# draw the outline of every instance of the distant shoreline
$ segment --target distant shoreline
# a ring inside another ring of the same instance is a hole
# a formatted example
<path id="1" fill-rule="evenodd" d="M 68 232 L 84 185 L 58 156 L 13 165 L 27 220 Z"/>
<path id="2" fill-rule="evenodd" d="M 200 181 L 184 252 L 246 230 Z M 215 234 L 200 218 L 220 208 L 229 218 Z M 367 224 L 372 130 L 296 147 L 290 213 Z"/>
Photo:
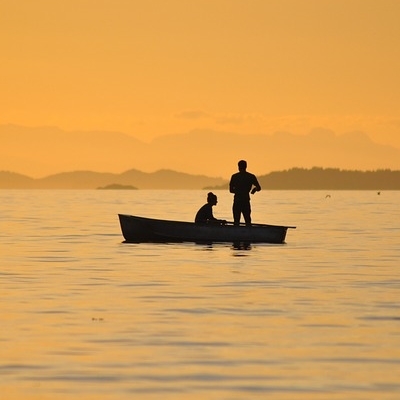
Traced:
<path id="1" fill-rule="evenodd" d="M 82 189 L 105 190 L 139 190 L 143 189 L 168 190 L 180 189 L 187 190 L 228 190 L 229 181 L 225 179 L 184 173 L 171 170 L 161 170 L 151 173 L 147 173 L 136 170 L 129 170 L 121 174 L 103 173 L 88 171 L 76 171 L 57 174 L 38 179 L 32 178 L 28 176 L 8 171 L 0 171 L 0 189 Z M 263 190 L 372 190 L 376 191 L 391 190 L 400 190 L 400 171 L 387 169 L 371 171 L 343 170 L 332 168 L 314 167 L 310 169 L 300 168 L 292 168 L 288 170 L 276 171 L 263 175 L 257 175 Z"/>
<path id="2" fill-rule="evenodd" d="M 111 184 L 110 184 L 105 186 L 97 187 L 96 190 L 137 190 L 139 189 L 135 187 L 130 185 Z"/>

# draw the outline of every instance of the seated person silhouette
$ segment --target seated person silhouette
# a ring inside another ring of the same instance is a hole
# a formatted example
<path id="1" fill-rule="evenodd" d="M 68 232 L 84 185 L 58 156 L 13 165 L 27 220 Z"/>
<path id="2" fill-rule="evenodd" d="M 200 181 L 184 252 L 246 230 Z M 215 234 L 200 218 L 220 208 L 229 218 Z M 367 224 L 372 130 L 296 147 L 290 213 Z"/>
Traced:
<path id="1" fill-rule="evenodd" d="M 195 218 L 195 223 L 198 224 L 210 224 L 225 225 L 226 221 L 215 218 L 213 215 L 212 207 L 217 204 L 218 200 L 217 201 L 217 196 L 211 192 L 209 192 L 207 196 L 207 203 L 202 206 L 198 211 Z"/>

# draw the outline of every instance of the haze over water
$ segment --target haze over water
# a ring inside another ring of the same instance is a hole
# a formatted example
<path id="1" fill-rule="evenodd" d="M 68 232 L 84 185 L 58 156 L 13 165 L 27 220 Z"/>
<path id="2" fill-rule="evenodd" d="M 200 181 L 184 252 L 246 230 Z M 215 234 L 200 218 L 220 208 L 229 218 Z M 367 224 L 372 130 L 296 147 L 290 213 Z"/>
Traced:
<path id="1" fill-rule="evenodd" d="M 193 220 L 196 211 L 205 201 L 206 191 L 91 191 L 1 190 L 0 195 L 1 312 L 2 328 L 0 335 L 0 399 L 160 399 L 396 399 L 400 397 L 400 284 L 398 265 L 400 257 L 399 192 L 349 191 L 316 191 L 261 191 L 252 198 L 254 222 L 297 226 L 297 230 L 289 230 L 285 245 L 256 244 L 248 250 L 235 250 L 231 244 L 197 245 L 191 243 L 173 244 L 124 244 L 116 214 L 123 213 L 177 220 Z M 231 221 L 231 194 L 220 191 L 214 215 Z"/>

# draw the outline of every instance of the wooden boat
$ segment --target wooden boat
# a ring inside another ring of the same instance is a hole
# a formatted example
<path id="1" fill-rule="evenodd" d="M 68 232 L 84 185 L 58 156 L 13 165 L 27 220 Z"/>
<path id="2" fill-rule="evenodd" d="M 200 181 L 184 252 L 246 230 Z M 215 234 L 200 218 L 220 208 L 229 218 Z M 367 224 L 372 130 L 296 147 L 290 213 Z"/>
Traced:
<path id="1" fill-rule="evenodd" d="M 155 219 L 123 214 L 118 213 L 123 236 L 126 242 L 136 243 L 143 242 L 194 242 L 201 243 L 224 242 L 274 243 L 279 244 L 284 243 L 286 237 L 287 229 L 296 227 L 293 226 L 282 226 L 262 224 L 254 224 L 250 227 L 244 225 L 234 226 L 232 222 L 225 225 L 206 224 L 201 225 L 190 222 L 178 221 Z"/>

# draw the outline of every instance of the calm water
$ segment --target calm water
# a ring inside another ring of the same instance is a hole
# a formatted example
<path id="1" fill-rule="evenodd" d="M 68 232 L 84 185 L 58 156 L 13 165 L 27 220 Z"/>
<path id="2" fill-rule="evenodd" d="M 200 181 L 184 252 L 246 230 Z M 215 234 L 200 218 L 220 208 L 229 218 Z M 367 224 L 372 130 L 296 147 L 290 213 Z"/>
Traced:
<path id="1" fill-rule="evenodd" d="M 400 399 L 400 192 L 330 192 L 331 197 L 320 191 L 263 191 L 253 197 L 253 222 L 297 225 L 297 230 L 289 230 L 286 245 L 253 245 L 249 250 L 235 250 L 229 243 L 206 246 L 191 244 L 123 244 L 117 217 L 118 212 L 171 219 L 192 220 L 198 208 L 205 202 L 206 191 L 7 191 L 0 192 L 0 303 L 1 317 L 0 344 L 0 399 L 161 399 Z M 221 191 L 214 212 L 217 217 L 231 220 L 231 195 Z"/>

